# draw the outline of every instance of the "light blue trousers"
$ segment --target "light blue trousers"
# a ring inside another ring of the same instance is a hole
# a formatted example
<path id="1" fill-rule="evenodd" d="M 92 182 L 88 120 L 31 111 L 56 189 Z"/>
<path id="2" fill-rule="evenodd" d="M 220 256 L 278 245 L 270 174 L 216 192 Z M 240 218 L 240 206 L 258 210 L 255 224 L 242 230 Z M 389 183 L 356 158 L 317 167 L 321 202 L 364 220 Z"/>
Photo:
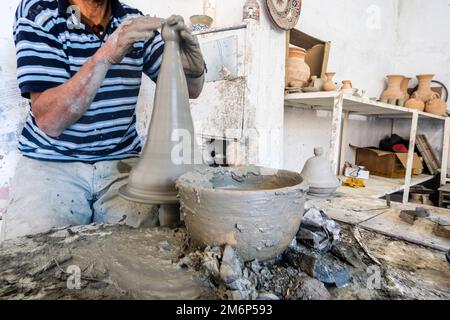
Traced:
<path id="1" fill-rule="evenodd" d="M 149 227 L 158 225 L 158 209 L 154 206 L 134 203 L 121 198 L 118 193 L 118 189 L 127 182 L 129 172 L 138 159 L 129 159 L 118 161 L 109 161 L 99 162 L 95 164 L 54 162 L 37 160 L 21 157 L 19 161 L 11 187 L 11 198 L 4 217 L 0 240 L 5 240 L 21 236 L 45 232 L 53 228 L 94 223 L 102 223 L 113 224 L 122 222 L 133 227 Z"/>

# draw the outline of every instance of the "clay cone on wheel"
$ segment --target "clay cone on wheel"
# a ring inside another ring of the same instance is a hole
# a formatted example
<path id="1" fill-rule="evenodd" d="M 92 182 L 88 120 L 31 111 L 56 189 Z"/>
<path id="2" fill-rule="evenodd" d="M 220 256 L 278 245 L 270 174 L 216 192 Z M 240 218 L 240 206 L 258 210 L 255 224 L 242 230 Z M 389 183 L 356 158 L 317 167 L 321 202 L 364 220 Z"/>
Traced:
<path id="1" fill-rule="evenodd" d="M 162 29 L 162 36 L 165 42 L 163 58 L 161 67 L 157 82 L 154 105 L 147 141 L 142 153 L 140 160 L 130 174 L 128 184 L 119 190 L 120 195 L 129 200 L 142 203 L 157 204 L 171 204 L 178 203 L 175 181 L 179 176 L 193 169 L 193 165 L 199 162 L 198 158 L 200 154 L 195 140 L 193 124 L 190 110 L 188 88 L 181 61 L 179 33 L 171 26 L 166 23 Z"/>

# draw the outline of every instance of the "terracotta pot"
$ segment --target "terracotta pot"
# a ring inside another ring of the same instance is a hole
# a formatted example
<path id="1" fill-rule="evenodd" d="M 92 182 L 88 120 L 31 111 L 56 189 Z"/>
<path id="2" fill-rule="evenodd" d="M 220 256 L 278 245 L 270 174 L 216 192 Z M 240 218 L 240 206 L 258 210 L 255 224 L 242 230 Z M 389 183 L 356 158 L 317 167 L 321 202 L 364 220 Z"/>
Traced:
<path id="1" fill-rule="evenodd" d="M 409 100 L 406 101 L 405 106 L 406 107 L 411 109 L 415 109 L 420 111 L 424 111 L 425 105 L 423 101 L 419 98 L 418 99 L 418 94 L 415 92 L 414 92 Z"/>
<path id="2" fill-rule="evenodd" d="M 222 168 L 208 168 L 196 170 L 186 174 L 177 179 L 181 209 L 184 216 L 187 230 L 194 245 L 228 244 L 234 246 L 245 262 L 257 259 L 262 261 L 274 258 L 286 250 L 298 231 L 303 216 L 306 193 L 308 186 L 301 175 L 295 172 L 257 167 L 224 167 Z"/>
<path id="3" fill-rule="evenodd" d="M 408 89 L 409 83 L 411 79 L 410 77 L 404 77 L 401 83 L 401 89 L 404 94 L 404 99 L 405 101 L 409 99 L 410 97 L 410 95 L 408 93 Z"/>
<path id="4" fill-rule="evenodd" d="M 428 100 L 425 104 L 425 111 L 436 115 L 445 116 L 446 114 L 447 106 L 446 102 L 441 99 L 439 94 L 434 92 L 430 100 Z"/>
<path id="5" fill-rule="evenodd" d="M 351 90 L 352 88 L 352 84 L 350 80 L 344 80 L 342 81 L 343 87 L 342 85 L 341 90 Z"/>
<path id="6" fill-rule="evenodd" d="M 335 77 L 335 72 L 329 72 L 325 73 L 327 79 L 323 86 L 323 90 L 326 91 L 335 91 L 336 89 L 336 85 L 334 81 L 333 80 L 334 75 Z"/>
<path id="7" fill-rule="evenodd" d="M 404 93 L 401 88 L 401 84 L 404 78 L 404 76 L 400 75 L 387 75 L 388 80 L 388 84 L 387 89 L 382 92 L 381 96 L 381 100 L 404 100 L 405 96 Z"/>
<path id="8" fill-rule="evenodd" d="M 431 89 L 431 81 L 435 75 L 431 74 L 424 74 L 422 75 L 418 75 L 416 76 L 418 80 L 419 83 L 418 88 L 416 92 L 418 93 L 418 96 L 424 103 L 432 98 L 434 92 Z"/>
<path id="9" fill-rule="evenodd" d="M 301 87 L 305 86 L 308 82 L 311 74 L 310 67 L 306 64 L 305 60 L 306 54 L 306 50 L 299 48 L 295 48 L 293 47 L 289 49 L 289 55 L 286 64 L 286 70 L 287 82 L 288 86 L 293 87 Z"/>
<path id="10" fill-rule="evenodd" d="M 414 92 L 409 100 L 406 101 L 405 106 L 406 108 L 415 109 L 420 111 L 424 111 L 425 105 L 423 101 L 419 98 L 418 99 L 418 94 L 415 92 Z"/>

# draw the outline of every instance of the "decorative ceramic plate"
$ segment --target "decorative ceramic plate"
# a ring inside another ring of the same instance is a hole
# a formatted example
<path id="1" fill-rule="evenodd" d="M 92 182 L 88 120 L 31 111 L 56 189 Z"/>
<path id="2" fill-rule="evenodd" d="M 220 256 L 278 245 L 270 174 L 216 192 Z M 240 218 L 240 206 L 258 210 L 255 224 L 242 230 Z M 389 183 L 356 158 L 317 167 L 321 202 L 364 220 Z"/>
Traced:
<path id="1" fill-rule="evenodd" d="M 298 21 L 300 16 L 302 0 L 266 0 L 266 4 L 269 12 L 272 18 L 276 25 L 285 30 L 289 30 L 295 27 Z"/>

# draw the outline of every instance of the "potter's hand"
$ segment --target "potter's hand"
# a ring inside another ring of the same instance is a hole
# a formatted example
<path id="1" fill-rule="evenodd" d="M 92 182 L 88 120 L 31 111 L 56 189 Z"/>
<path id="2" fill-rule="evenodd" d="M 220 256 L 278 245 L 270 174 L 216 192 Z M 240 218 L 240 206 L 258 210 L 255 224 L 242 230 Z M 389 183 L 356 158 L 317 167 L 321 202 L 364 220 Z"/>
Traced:
<path id="1" fill-rule="evenodd" d="M 167 19 L 166 23 L 172 26 L 175 30 L 179 31 L 180 36 L 181 40 L 180 43 L 183 67 L 188 78 L 199 78 L 204 74 L 205 70 L 205 63 L 197 37 L 193 35 L 191 29 L 187 27 L 184 21 L 183 17 L 177 15 L 173 15 Z"/>
<path id="2" fill-rule="evenodd" d="M 141 17 L 133 17 L 125 20 L 109 38 L 101 48 L 101 52 L 103 57 L 107 58 L 108 62 L 112 64 L 120 63 L 128 53 L 132 50 L 133 46 L 136 42 L 145 40 L 154 37 L 154 32 L 162 26 L 164 19 L 148 16 L 143 16 Z"/>

